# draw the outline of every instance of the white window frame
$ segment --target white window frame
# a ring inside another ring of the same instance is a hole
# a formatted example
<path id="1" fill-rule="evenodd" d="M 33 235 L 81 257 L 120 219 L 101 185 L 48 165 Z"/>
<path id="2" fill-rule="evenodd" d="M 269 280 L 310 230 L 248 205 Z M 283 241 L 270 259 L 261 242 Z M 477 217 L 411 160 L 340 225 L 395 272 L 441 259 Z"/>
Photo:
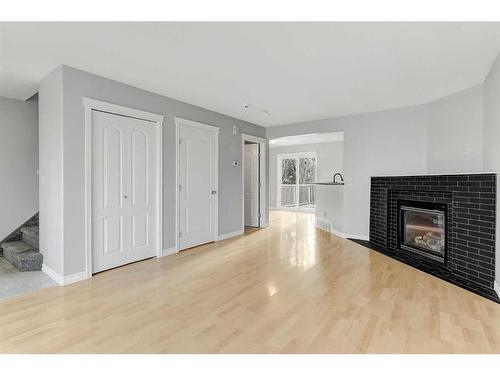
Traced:
<path id="1" fill-rule="evenodd" d="M 300 197 L 300 186 L 306 186 L 310 184 L 300 184 L 299 181 L 300 178 L 299 173 L 299 163 L 296 164 L 297 169 L 296 174 L 296 184 L 287 186 L 296 186 L 296 207 L 285 207 L 281 205 L 281 187 L 283 186 L 281 182 L 282 172 L 281 168 L 283 159 L 288 159 L 293 158 L 298 159 L 306 157 L 312 157 L 316 159 L 315 168 L 315 177 L 317 180 L 318 166 L 318 159 L 317 152 L 312 151 L 310 152 L 287 153 L 281 154 L 277 154 L 277 205 L 278 209 L 283 210 L 314 212 L 316 208 L 301 208 L 298 204 Z"/>

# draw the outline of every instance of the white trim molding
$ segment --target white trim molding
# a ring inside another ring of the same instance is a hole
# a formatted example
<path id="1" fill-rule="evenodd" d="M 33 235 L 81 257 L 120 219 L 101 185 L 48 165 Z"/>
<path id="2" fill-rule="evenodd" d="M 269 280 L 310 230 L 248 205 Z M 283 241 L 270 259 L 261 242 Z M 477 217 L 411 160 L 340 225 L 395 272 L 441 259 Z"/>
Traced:
<path id="1" fill-rule="evenodd" d="M 175 247 L 166 248 L 168 249 L 163 249 L 162 252 L 161 257 L 163 257 L 171 255 L 178 253 L 178 251 L 176 247 L 174 246 Z"/>
<path id="2" fill-rule="evenodd" d="M 262 228 L 268 226 L 268 212 L 266 212 L 266 205 L 267 201 L 266 196 L 266 192 L 268 172 L 267 153 L 268 139 L 242 133 L 241 138 L 242 149 L 241 152 L 241 169 L 242 193 L 241 197 L 242 203 L 242 219 L 241 230 L 244 231 L 245 225 L 244 200 L 244 171 L 245 163 L 244 165 L 245 155 L 245 141 L 253 142 L 259 144 L 259 180 L 260 184 L 259 193 L 259 198 L 260 202 L 259 207 L 259 227 Z"/>
<path id="3" fill-rule="evenodd" d="M 215 126 L 210 125 L 178 117 L 174 117 L 175 129 L 175 206 L 175 247 L 176 251 L 180 251 L 179 234 L 180 227 L 179 220 L 180 215 L 179 194 L 179 151 L 180 129 L 181 126 L 189 126 L 194 128 L 212 131 L 216 133 L 215 142 L 215 146 L 216 150 L 215 155 L 215 164 L 214 168 L 215 174 L 215 189 L 217 193 L 215 196 L 215 228 L 216 228 L 214 241 L 217 241 L 219 237 L 219 192 L 220 194 L 219 185 L 219 138 L 220 128 Z"/>
<path id="4" fill-rule="evenodd" d="M 244 230 L 239 230 L 235 231 L 219 235 L 218 236 L 217 241 L 221 241 L 235 237 L 239 236 L 244 234 Z"/>
<path id="5" fill-rule="evenodd" d="M 157 246 L 156 253 L 157 257 L 162 257 L 163 231 L 163 129 L 164 115 L 153 113 L 85 97 L 84 96 L 83 103 L 85 110 L 85 249 L 86 265 L 84 273 L 86 278 L 92 277 L 92 111 L 96 110 L 109 113 L 138 119 L 150 122 L 157 128 L 157 141 L 158 145 L 157 158 L 157 200 L 158 204 L 157 211 Z"/>
<path id="6" fill-rule="evenodd" d="M 86 271 L 84 271 L 66 276 L 60 275 L 53 270 L 45 264 L 42 264 L 42 271 L 49 277 L 61 286 L 63 286 L 78 282 L 87 279 L 87 275 Z"/>
<path id="7" fill-rule="evenodd" d="M 83 101 L 85 109 L 89 109 L 102 111 L 107 112 L 114 114 L 119 114 L 124 116 L 136 118 L 156 123 L 163 123 L 164 117 L 163 115 L 144 111 L 137 109 L 116 104 L 106 102 L 85 97 L 84 96 Z"/>
<path id="8" fill-rule="evenodd" d="M 500 284 L 496 281 L 498 280 L 494 280 L 494 290 L 499 298 L 500 298 Z"/>

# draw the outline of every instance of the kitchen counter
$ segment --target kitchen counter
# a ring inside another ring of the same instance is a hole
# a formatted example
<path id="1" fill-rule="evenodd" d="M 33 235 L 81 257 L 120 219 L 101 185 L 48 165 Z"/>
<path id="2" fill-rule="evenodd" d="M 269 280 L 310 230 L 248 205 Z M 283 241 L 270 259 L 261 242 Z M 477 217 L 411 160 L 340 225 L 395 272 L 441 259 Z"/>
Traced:
<path id="1" fill-rule="evenodd" d="M 343 231 L 343 198 L 344 188 L 343 190 L 344 182 L 317 182 L 319 183 L 310 184 L 316 186 L 315 190 L 316 208 L 315 212 L 316 216 L 316 226 L 322 226 L 317 222 L 322 220 L 329 222 L 330 232 L 340 236 Z M 335 186 L 337 188 L 331 188 Z"/>

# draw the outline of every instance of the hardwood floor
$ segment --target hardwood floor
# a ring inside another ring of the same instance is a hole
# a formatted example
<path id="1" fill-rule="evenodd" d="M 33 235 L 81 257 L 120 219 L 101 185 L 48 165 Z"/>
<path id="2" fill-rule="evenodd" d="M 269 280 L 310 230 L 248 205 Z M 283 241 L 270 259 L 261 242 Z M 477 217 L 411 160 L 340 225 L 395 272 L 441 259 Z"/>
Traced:
<path id="1" fill-rule="evenodd" d="M 0 302 L 0 352 L 61 353 L 500 353 L 500 305 L 454 286 L 354 243 L 315 229 L 313 214 L 271 211 L 271 227 L 236 238 L 203 246 L 159 259 L 151 259 L 95 275 L 92 279 L 64 287 L 50 287 L 31 294 Z"/>

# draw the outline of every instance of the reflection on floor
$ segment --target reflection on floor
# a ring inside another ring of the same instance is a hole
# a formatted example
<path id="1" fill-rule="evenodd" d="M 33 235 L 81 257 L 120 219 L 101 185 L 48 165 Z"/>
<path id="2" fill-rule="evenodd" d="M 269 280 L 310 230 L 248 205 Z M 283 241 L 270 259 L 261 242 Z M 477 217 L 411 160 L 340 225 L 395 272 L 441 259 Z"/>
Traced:
<path id="1" fill-rule="evenodd" d="M 20 272 L 7 261 L 4 257 L 0 257 L 0 300 L 10 297 L 16 296 L 35 291 L 45 287 L 57 285 L 54 281 L 41 271 L 25 272 Z"/>
<path id="2" fill-rule="evenodd" d="M 270 211 L 270 227 L 241 236 L 208 244 L 158 259 L 147 260 L 97 274 L 90 279 L 63 287 L 47 288 L 28 295 L 0 301 L 0 353 L 336 353 L 500 353 L 500 305 L 365 247 L 315 228 L 314 213 Z"/>

